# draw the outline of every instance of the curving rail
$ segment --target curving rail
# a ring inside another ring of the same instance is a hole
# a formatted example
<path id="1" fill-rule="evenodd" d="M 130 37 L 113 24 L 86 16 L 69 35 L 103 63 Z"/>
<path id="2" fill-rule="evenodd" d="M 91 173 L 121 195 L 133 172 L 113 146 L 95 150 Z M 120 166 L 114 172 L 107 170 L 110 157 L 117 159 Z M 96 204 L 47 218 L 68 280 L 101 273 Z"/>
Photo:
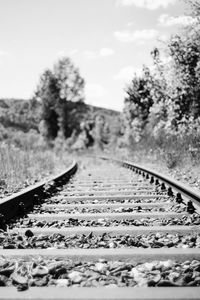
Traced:
<path id="1" fill-rule="evenodd" d="M 175 192 L 177 202 L 181 203 L 184 198 L 188 203 L 188 200 L 190 200 L 198 205 L 200 204 L 200 191 L 195 190 L 187 185 L 188 184 L 183 184 L 180 182 L 174 179 L 159 172 L 152 170 L 141 165 L 126 161 L 122 161 L 115 159 L 111 159 L 107 157 L 101 157 L 101 159 L 109 161 L 111 160 L 116 163 L 137 173 L 140 174 L 147 179 L 150 179 L 151 184 L 155 183 L 157 185 L 161 185 L 161 189 L 164 190 L 168 189 L 167 190 L 169 196 L 173 196 Z M 190 201 L 189 204 L 189 208 L 193 209 Z M 199 209 L 199 206 L 195 207 Z"/>
<path id="2" fill-rule="evenodd" d="M 2 199 L 0 199 L 0 224 L 17 215 L 25 212 L 28 208 L 33 206 L 40 198 L 46 196 L 51 193 L 59 187 L 63 182 L 67 182 L 70 178 L 76 171 L 78 167 L 77 162 L 73 161 L 69 167 L 64 171 L 48 179 L 26 188 L 19 192 L 15 193 L 12 195 Z"/>

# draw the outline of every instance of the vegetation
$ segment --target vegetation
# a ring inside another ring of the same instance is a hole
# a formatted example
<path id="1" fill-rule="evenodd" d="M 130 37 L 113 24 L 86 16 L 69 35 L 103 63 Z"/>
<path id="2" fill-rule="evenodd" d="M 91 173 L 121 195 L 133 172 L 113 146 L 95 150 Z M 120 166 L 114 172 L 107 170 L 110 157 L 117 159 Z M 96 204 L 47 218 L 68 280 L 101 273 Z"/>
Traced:
<path id="1" fill-rule="evenodd" d="M 46 152 L 39 149 L 36 151 L 29 149 L 21 149 L 13 145 L 1 144 L 0 149 L 0 166 L 1 164 L 0 172 L 0 192 L 2 192 L 2 196 L 9 193 L 9 194 L 17 191 L 24 187 L 26 187 L 31 184 L 33 184 L 41 180 L 45 177 L 49 176 L 61 169 L 61 166 L 69 164 L 69 159 L 62 161 L 53 152 L 46 149 Z"/>
<path id="2" fill-rule="evenodd" d="M 46 70 L 41 77 L 34 96 L 32 100 L 4 99 L 0 99 L 0 189 L 3 193 L 17 191 L 21 188 L 33 183 L 50 174 L 56 172 L 62 167 L 69 163 L 70 151 L 85 149 L 93 146 L 97 144 L 101 151 L 112 139 L 112 122 L 117 123 L 119 113 L 114 111 L 87 105 L 84 102 L 83 93 L 84 81 L 80 76 L 78 71 L 68 58 L 64 58 L 55 64 L 53 71 Z"/>
<path id="3" fill-rule="evenodd" d="M 175 35 L 171 36 L 164 49 L 164 53 L 156 48 L 152 52 L 153 68 L 143 67 L 142 76 L 135 76 L 126 89 L 126 96 L 124 104 L 123 118 L 124 130 L 124 144 L 133 149 L 142 149 L 153 150 L 161 153 L 166 160 L 169 167 L 173 167 L 182 159 L 189 155 L 192 161 L 199 161 L 200 156 L 200 90 L 200 1 L 187 1 L 192 9 L 190 14 L 193 19 L 192 24 L 185 27 Z"/>
<path id="4" fill-rule="evenodd" d="M 152 67 L 143 66 L 142 76 L 134 75 L 132 81 L 127 85 L 123 113 L 118 112 L 88 105 L 84 103 L 84 80 L 70 59 L 66 57 L 58 60 L 52 68 L 44 71 L 39 80 L 33 99 L 28 100 L 0 99 L 0 154 L 1 174 L 0 187 L 13 188 L 18 189 L 20 183 L 26 184 L 40 179 L 44 174 L 44 169 L 46 175 L 54 171 L 58 161 L 66 160 L 64 153 L 96 150 L 116 152 L 126 154 L 134 154 L 137 159 L 138 152 L 147 158 L 152 157 L 156 159 L 163 158 L 168 168 L 173 168 L 177 165 L 187 161 L 191 163 L 199 164 L 200 160 L 200 4 L 198 0 L 188 1 L 192 22 L 170 38 L 162 50 L 156 48 L 151 51 Z"/>
<path id="5" fill-rule="evenodd" d="M 35 93 L 34 100 L 41 102 L 42 106 L 42 110 L 41 117 L 43 127 L 42 134 L 47 140 L 54 139 L 57 137 L 59 131 L 61 131 L 64 137 L 70 137 L 72 133 L 72 129 L 68 126 L 71 125 L 68 119 L 69 103 L 78 102 L 83 102 L 84 98 L 84 80 L 80 75 L 78 69 L 76 69 L 70 59 L 67 57 L 59 60 L 54 66 L 53 71 L 47 70 L 43 73 L 41 77 Z"/>
<path id="6" fill-rule="evenodd" d="M 3 127 L 6 129 L 11 128 L 9 129 L 24 131 L 22 132 L 27 132 L 32 129 L 37 130 L 38 130 L 38 125 L 40 118 L 41 109 L 41 105 L 37 102 L 31 99 L 32 100 L 12 99 L 0 99 L 0 121 L 1 127 Z M 0 140 L 1 138 L 1 133 L 0 135 Z"/>

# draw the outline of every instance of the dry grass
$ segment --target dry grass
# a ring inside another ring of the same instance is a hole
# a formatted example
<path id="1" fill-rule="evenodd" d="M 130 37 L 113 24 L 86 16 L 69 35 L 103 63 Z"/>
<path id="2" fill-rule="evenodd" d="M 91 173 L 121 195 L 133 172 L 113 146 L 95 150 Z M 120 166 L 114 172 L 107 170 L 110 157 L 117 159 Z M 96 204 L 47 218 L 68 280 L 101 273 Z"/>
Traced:
<path id="1" fill-rule="evenodd" d="M 27 149 L 21 149 L 16 147 L 12 145 L 2 144 L 0 147 L 0 190 L 1 196 L 5 196 L 5 194 L 9 194 L 18 191 L 23 188 L 27 186 L 35 183 L 54 174 L 55 174 L 67 167 L 72 160 L 65 154 L 62 155 L 62 159 L 58 154 L 56 154 L 52 151 L 48 150 L 34 149 L 35 150 Z"/>
<path id="2" fill-rule="evenodd" d="M 164 174 L 189 185 L 194 188 L 200 190 L 200 166 L 199 155 L 191 155 L 190 151 L 187 151 L 183 148 L 182 151 L 176 151 L 176 149 L 172 151 L 168 149 L 164 151 L 164 150 L 159 148 L 157 149 L 147 149 L 146 150 L 144 146 L 143 149 L 134 149 L 136 150 L 126 148 L 120 149 L 114 153 L 110 153 L 109 157 L 114 157 L 119 159 L 126 160 L 142 165 Z"/>

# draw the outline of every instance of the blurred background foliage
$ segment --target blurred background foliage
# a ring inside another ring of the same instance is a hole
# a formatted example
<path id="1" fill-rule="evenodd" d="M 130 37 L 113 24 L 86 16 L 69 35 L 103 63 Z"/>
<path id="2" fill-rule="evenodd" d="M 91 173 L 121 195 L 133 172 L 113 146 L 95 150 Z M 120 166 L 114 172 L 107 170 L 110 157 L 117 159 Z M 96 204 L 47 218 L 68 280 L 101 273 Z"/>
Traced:
<path id="1" fill-rule="evenodd" d="M 137 150 L 146 149 L 144 150 L 159 153 L 164 156 L 169 167 L 173 167 L 188 155 L 196 164 L 200 157 L 200 123 L 200 1 L 186 1 L 188 6 L 187 14 L 193 18 L 193 22 L 182 28 L 179 33 L 174 35 L 163 45 L 161 50 L 157 48 L 153 49 L 151 53 L 152 57 L 152 67 L 143 66 L 142 76 L 135 75 L 132 80 L 127 86 L 125 90 L 126 94 L 123 113 L 124 133 L 124 139 L 123 143 L 129 148 Z"/>
<path id="2" fill-rule="evenodd" d="M 144 152 L 151 156 L 164 159 L 168 167 L 172 168 L 185 161 L 186 156 L 191 163 L 198 163 L 200 159 L 200 2 L 196 0 L 187 1 L 188 8 L 187 14 L 193 18 L 193 22 L 183 28 L 161 45 L 160 49 L 156 48 L 151 50 L 152 66 L 143 66 L 141 75 L 133 74 L 133 79 L 125 86 L 124 112 L 119 112 L 85 104 L 84 88 L 85 82 L 69 57 L 63 57 L 56 62 L 52 69 L 46 69 L 40 77 L 32 99 L 28 100 L 10 99 L 0 99 L 0 142 L 9 145 L 13 145 L 18 148 L 42 151 L 51 149 L 57 153 L 80 151 L 91 149 L 110 152 L 130 154 Z"/>

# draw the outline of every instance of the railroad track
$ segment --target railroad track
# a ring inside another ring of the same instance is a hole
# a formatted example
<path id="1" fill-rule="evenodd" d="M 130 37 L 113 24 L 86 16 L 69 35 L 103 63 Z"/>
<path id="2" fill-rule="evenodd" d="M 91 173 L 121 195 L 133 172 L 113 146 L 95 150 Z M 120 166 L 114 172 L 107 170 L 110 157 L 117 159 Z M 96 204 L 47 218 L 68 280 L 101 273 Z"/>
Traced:
<path id="1" fill-rule="evenodd" d="M 81 163 L 77 172 L 77 164 L 73 163 L 67 171 L 45 183 L 40 184 L 21 193 L 0 201 L 0 225 L 2 229 L 0 233 L 0 299 L 133 299 L 200 299 L 200 226 L 199 205 L 200 195 L 189 188 L 161 175 L 133 164 L 104 158 L 105 159 L 88 159 Z"/>

